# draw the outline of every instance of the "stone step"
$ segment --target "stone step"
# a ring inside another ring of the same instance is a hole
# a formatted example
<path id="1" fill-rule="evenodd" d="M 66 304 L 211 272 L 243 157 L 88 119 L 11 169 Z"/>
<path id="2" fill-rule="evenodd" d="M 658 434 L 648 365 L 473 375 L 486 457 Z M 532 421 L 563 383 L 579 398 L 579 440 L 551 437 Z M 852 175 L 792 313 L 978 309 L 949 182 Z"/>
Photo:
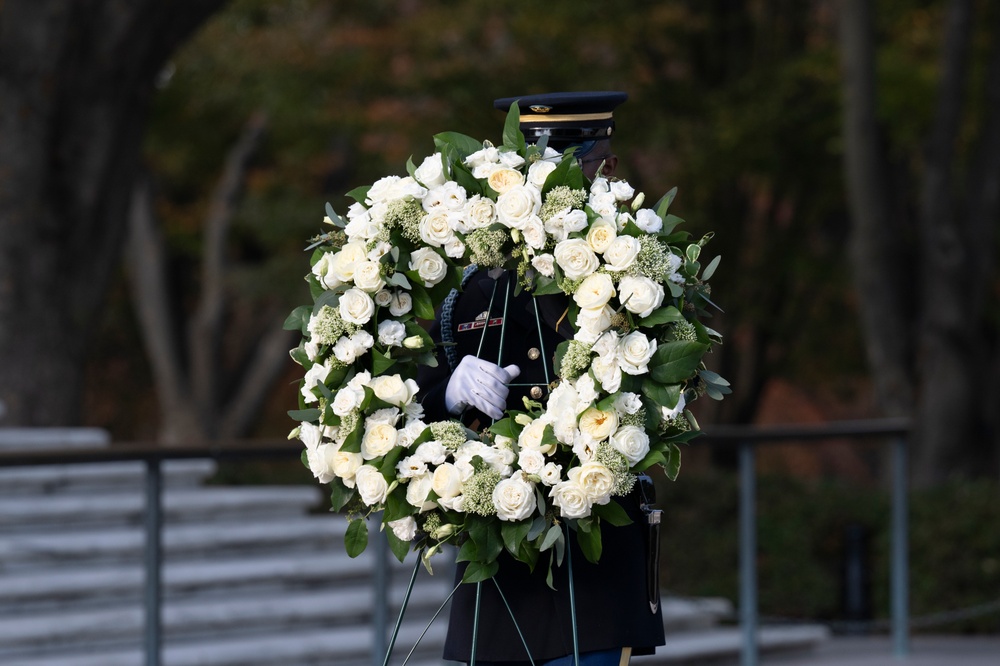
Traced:
<path id="1" fill-rule="evenodd" d="M 637 666 L 647 666 L 708 663 L 738 663 L 734 660 L 740 655 L 742 643 L 742 631 L 737 625 L 702 630 L 667 632 L 665 645 L 658 648 L 656 655 L 633 657 L 631 663 Z M 761 652 L 791 651 L 812 649 L 831 638 L 829 629 L 822 625 L 805 624 L 799 625 L 762 626 L 759 630 L 758 645 Z"/>
<path id="2" fill-rule="evenodd" d="M 299 552 L 343 550 L 343 537 L 348 522 L 341 516 L 318 515 L 287 517 L 282 519 L 260 520 L 248 515 L 243 522 L 212 524 L 196 524 L 168 525 L 163 529 L 162 544 L 166 557 L 178 560 L 199 558 L 216 559 L 230 553 L 238 553 L 244 556 L 259 555 L 279 551 L 287 552 L 290 546 Z M 81 529 L 67 529 L 54 533 L 0 535 L 0 561 L 6 571 L 21 571 L 60 565 L 77 567 L 103 563 L 138 562 L 144 553 L 144 536 L 141 527 L 117 527 L 99 530 Z"/>
<path id="3" fill-rule="evenodd" d="M 315 486 L 298 486 L 282 486 L 171 488 L 163 492 L 162 503 L 163 516 L 166 521 L 177 523 L 236 520 L 252 515 L 256 521 L 280 515 L 303 514 L 320 505 L 321 495 Z M 105 525 L 142 524 L 146 508 L 145 497 L 140 493 L 103 492 L 76 496 L 71 495 L 8 497 L 0 501 L 0 531 L 43 532 L 70 525 L 77 528 Z"/>
<path id="4" fill-rule="evenodd" d="M 191 598 L 166 602 L 161 610 L 164 635 L 166 641 L 218 637 L 230 634 L 242 634 L 256 630 L 279 633 L 292 628 L 351 626 L 370 627 L 374 608 L 373 591 L 367 579 L 315 591 L 281 591 L 259 594 Z M 0 617 L 0 659 L 31 649 L 44 650 L 46 646 L 103 643 L 142 636 L 144 618 L 141 604 L 135 603 L 116 607 L 79 610 L 67 609 L 29 615 Z M 428 578 L 415 584 L 407 612 L 410 621 L 418 621 L 438 610 L 451 588 L 441 581 Z M 390 587 L 390 600 L 398 608 L 405 592 L 403 584 Z"/>
<path id="5" fill-rule="evenodd" d="M 245 556 L 165 563 L 162 575 L 162 592 L 166 600 L 260 590 L 281 591 L 336 585 L 351 580 L 370 576 L 374 565 L 372 550 L 356 558 L 349 558 L 340 547 L 329 551 L 303 552 L 288 551 L 266 557 Z M 143 593 L 145 572 L 140 563 L 124 565 L 119 564 L 0 573 L 0 615 L 42 611 L 54 607 L 119 604 L 125 601 L 138 601 Z M 390 573 L 393 584 L 405 584 L 415 563 L 412 556 L 402 565 L 390 557 Z M 442 564 L 434 579 L 450 585 L 452 568 Z M 424 571 L 417 577 L 428 577 Z"/>
<path id="6" fill-rule="evenodd" d="M 108 462 L 96 464 L 75 463 L 71 464 L 0 468 L 0 499 L 33 495 L 74 495 L 97 491 L 141 492 L 145 483 L 145 465 L 140 462 Z M 164 461 L 161 468 L 163 481 L 166 488 L 189 487 L 199 485 L 215 473 L 217 466 L 215 462 L 209 459 Z"/>
<path id="7" fill-rule="evenodd" d="M 314 665 L 371 666 L 373 638 L 370 627 L 294 628 L 281 633 L 249 633 L 245 635 L 220 637 L 209 640 L 169 641 L 164 644 L 162 663 L 166 666 L 309 666 Z M 143 662 L 141 647 L 130 645 L 9 658 L 3 661 L 4 666 L 137 666 Z M 407 666 L 441 666 L 441 648 L 447 628 L 442 619 L 432 624 Z M 427 622 L 415 623 L 407 622 L 401 627 L 391 663 L 395 666 L 401 664 L 424 630 Z"/>

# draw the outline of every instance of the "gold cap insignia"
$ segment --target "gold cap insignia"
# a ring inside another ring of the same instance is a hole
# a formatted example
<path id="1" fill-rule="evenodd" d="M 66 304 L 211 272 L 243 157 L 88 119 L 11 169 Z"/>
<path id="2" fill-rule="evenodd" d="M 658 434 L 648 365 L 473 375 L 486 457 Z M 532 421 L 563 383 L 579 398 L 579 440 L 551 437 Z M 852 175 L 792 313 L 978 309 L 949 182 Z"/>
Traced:
<path id="1" fill-rule="evenodd" d="M 534 105 L 529 107 L 532 112 L 539 113 L 547 113 L 551 111 L 553 107 L 541 105 Z"/>

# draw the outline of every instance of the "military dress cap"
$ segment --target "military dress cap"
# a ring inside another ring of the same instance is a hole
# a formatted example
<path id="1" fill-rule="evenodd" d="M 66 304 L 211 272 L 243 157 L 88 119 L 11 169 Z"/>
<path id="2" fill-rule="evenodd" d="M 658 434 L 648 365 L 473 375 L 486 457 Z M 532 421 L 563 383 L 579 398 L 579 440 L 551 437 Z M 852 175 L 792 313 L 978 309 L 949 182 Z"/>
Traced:
<path id="1" fill-rule="evenodd" d="M 578 157 L 589 151 L 597 140 L 611 138 L 615 128 L 613 110 L 628 99 L 625 92 L 603 91 L 591 92 L 559 92 L 498 99 L 494 101 L 495 108 L 506 112 L 515 101 L 520 111 L 520 127 L 528 143 L 536 143 L 544 136 L 549 136 L 548 145 L 557 150 L 564 150 L 573 144 L 580 147 L 576 153 Z"/>

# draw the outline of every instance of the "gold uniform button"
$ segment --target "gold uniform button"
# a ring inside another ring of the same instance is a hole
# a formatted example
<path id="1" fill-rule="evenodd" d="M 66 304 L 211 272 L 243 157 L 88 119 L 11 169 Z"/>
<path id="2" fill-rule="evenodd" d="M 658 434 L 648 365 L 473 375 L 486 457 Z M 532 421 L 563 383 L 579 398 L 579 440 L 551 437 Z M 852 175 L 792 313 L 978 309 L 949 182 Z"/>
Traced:
<path id="1" fill-rule="evenodd" d="M 536 399 L 536 400 L 541 398 L 543 393 L 541 387 L 537 386 L 531 387 L 530 394 L 531 398 Z"/>
<path id="2" fill-rule="evenodd" d="M 527 354 L 530 360 L 537 360 L 540 356 L 540 349 L 533 347 L 528 350 Z"/>

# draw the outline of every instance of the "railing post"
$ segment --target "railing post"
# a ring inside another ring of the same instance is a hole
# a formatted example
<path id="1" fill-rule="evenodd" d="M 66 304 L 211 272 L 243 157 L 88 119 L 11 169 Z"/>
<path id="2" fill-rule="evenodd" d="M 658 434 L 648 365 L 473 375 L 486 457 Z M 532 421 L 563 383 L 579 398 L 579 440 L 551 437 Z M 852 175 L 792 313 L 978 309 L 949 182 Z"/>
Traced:
<path id="1" fill-rule="evenodd" d="M 893 439 L 893 458 L 891 582 L 893 655 L 898 659 L 905 659 L 909 656 L 908 541 L 908 482 L 909 468 L 906 436 L 901 435 Z"/>
<path id="2" fill-rule="evenodd" d="M 385 534 L 379 530 L 376 534 L 374 541 L 374 556 L 375 560 L 374 571 L 373 610 L 373 643 L 372 662 L 373 666 L 381 666 L 384 662 L 388 648 L 387 643 L 388 610 L 389 602 L 388 540 Z"/>
<path id="3" fill-rule="evenodd" d="M 744 441 L 740 443 L 739 456 L 740 484 L 739 526 L 740 534 L 739 544 L 740 574 L 740 620 L 742 637 L 741 666 L 756 666 L 758 662 L 758 613 L 756 555 L 756 511 L 755 444 L 750 441 Z"/>
<path id="4" fill-rule="evenodd" d="M 162 522 L 161 465 L 159 459 L 151 458 L 146 461 L 145 554 L 145 593 L 144 597 L 145 609 L 144 646 L 146 666 L 159 666 L 161 662 L 161 619 L 162 595 L 161 582 L 162 562 L 161 539 Z"/>

